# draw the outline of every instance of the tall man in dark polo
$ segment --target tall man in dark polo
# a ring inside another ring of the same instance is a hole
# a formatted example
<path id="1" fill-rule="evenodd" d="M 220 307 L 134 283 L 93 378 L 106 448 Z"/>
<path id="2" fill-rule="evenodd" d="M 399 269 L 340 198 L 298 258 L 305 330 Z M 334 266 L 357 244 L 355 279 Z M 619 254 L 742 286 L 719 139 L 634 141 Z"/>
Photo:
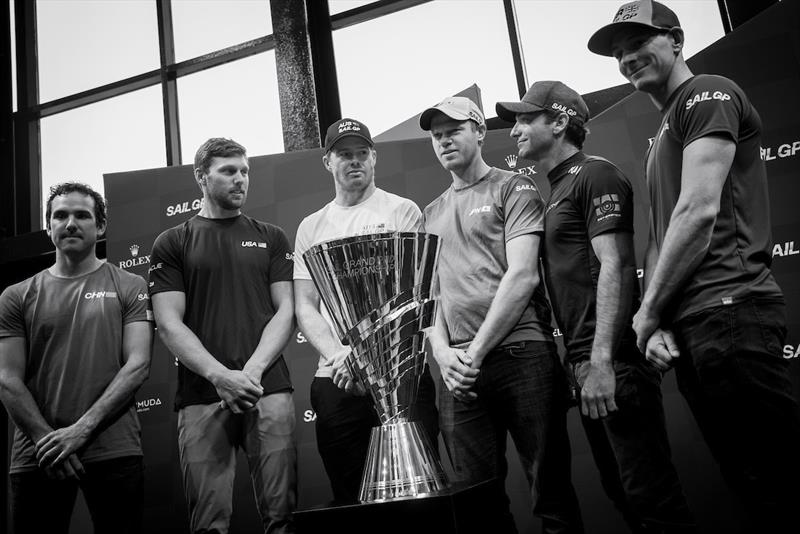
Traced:
<path id="1" fill-rule="evenodd" d="M 134 394 L 148 376 L 152 341 L 152 318 L 147 308 L 147 289 L 144 279 L 98 259 L 95 244 L 106 228 L 106 205 L 102 196 L 85 184 L 72 182 L 53 185 L 47 203 L 47 233 L 55 246 L 55 264 L 25 281 L 8 287 L 0 297 L 0 397 L 15 424 L 10 470 L 10 512 L 14 534 L 66 533 L 79 487 L 84 494 L 96 533 L 140 533 L 142 525 L 143 473 L 140 427 L 135 408 Z"/>
<path id="2" fill-rule="evenodd" d="M 249 166 L 245 148 L 232 140 L 212 137 L 199 148 L 195 156 L 194 176 L 203 194 L 203 206 L 198 214 L 184 223 L 162 233 L 156 240 L 151 254 L 150 289 L 158 331 L 165 344 L 179 360 L 179 381 L 175 404 L 178 414 L 178 445 L 192 532 L 227 532 L 230 521 L 237 449 L 242 448 L 247 456 L 253 488 L 265 532 L 294 532 L 292 514 L 296 504 L 296 451 L 294 439 L 295 415 L 289 371 L 281 353 L 293 331 L 292 251 L 282 228 L 249 217 L 241 212 L 249 187 Z"/>
<path id="3" fill-rule="evenodd" d="M 636 337 L 630 322 L 640 302 L 633 242 L 633 192 L 630 182 L 616 166 L 602 158 L 587 155 L 581 151 L 586 136 L 589 111 L 580 95 L 560 81 L 535 82 L 519 102 L 499 102 L 496 107 L 499 118 L 515 123 L 511 131 L 521 157 L 537 161 L 537 171 L 547 174 L 552 191 L 547 203 L 543 252 L 546 284 L 556 319 L 566 344 L 568 371 L 580 393 L 582 421 L 607 494 L 621 511 L 633 532 L 686 532 L 695 530 L 671 457 L 660 390 L 661 372 L 636 348 Z"/>
<path id="4" fill-rule="evenodd" d="M 328 240 L 368 234 L 401 231 L 419 231 L 421 212 L 413 201 L 383 190 L 375 185 L 375 170 L 377 155 L 368 127 L 359 121 L 347 118 L 332 123 L 327 130 L 322 161 L 325 168 L 333 177 L 335 198 L 317 211 L 304 218 L 297 231 L 295 246 L 294 282 L 295 294 L 295 312 L 300 329 L 319 355 L 319 364 L 311 385 L 311 402 L 317 416 L 315 429 L 318 448 L 336 500 L 339 504 L 357 500 L 370 440 L 371 428 L 381 425 L 378 416 L 362 385 L 352 379 L 344 363 L 351 350 L 342 345 L 336 335 L 329 312 L 320 298 L 303 258 L 303 254 L 316 244 Z M 435 404 L 435 386 L 427 365 L 421 379 L 414 416 L 419 418 L 434 446 L 438 443 L 438 415 Z"/>
<path id="5" fill-rule="evenodd" d="M 646 176 L 651 202 L 651 232 L 645 267 L 645 291 L 633 324 L 641 351 L 663 369 L 676 368 L 678 383 L 729 486 L 740 495 L 752 515 L 751 531 L 768 532 L 797 531 L 796 505 L 800 500 L 800 423 L 787 365 L 781 354 L 786 328 L 784 297 L 771 272 L 771 234 L 765 165 L 760 157 L 762 121 L 744 92 L 732 80 L 716 75 L 693 75 L 683 58 L 684 33 L 675 13 L 659 2 L 639 1 L 622 5 L 611 23 L 598 30 L 587 43 L 591 52 L 616 58 L 620 72 L 639 90 L 647 93 L 664 118 L 646 157 Z"/>
<path id="6" fill-rule="evenodd" d="M 438 281 L 440 289 L 439 315 L 430 333 L 432 351 L 442 373 L 439 394 L 440 426 L 458 480 L 472 483 L 496 477 L 504 481 L 507 472 L 506 443 L 509 431 L 519 454 L 530 487 L 534 514 L 542 519 L 544 532 L 583 532 L 580 516 L 570 478 L 570 455 L 565 418 L 565 379 L 553 339 L 549 308 L 539 276 L 538 261 L 545 207 L 535 184 L 529 177 L 489 166 L 481 155 L 486 129 L 482 111 L 467 97 L 450 97 L 421 113 L 420 126 L 430 132 L 433 150 L 443 167 L 451 173 L 452 185 L 423 210 L 423 230 L 441 236 Z M 512 516 L 508 513 L 497 519 L 497 532 L 516 532 Z"/>

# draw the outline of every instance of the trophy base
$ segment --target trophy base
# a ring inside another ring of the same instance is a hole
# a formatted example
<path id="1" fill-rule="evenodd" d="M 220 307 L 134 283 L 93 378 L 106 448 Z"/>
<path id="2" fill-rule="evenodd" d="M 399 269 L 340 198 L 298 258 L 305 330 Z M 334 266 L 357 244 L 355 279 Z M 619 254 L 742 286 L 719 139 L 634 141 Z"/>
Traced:
<path id="1" fill-rule="evenodd" d="M 381 502 L 432 496 L 446 489 L 448 484 L 447 478 L 437 457 L 433 452 L 430 440 L 422 427 L 416 421 L 387 424 L 372 429 L 366 463 L 360 488 L 359 501 L 363 503 Z"/>

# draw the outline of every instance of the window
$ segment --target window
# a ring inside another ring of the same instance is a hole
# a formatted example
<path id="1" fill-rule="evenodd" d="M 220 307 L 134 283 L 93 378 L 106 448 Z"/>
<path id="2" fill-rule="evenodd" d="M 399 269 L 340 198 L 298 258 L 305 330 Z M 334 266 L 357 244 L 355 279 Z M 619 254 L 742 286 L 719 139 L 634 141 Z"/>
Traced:
<path id="1" fill-rule="evenodd" d="M 494 103 L 514 94 L 516 85 L 510 45 L 502 0 L 474 0 L 467 2 L 444 1 L 427 3 L 336 31 L 333 36 L 342 112 L 365 123 L 375 135 L 417 114 L 433 104 L 474 84 L 480 87 L 486 115 L 494 116 Z"/>
<path id="2" fill-rule="evenodd" d="M 176 60 L 179 62 L 273 33 L 269 0 L 172 0 L 172 10 Z"/>
<path id="3" fill-rule="evenodd" d="M 159 68 L 160 64 L 156 4 L 154 0 L 117 0 L 113 2 L 74 0 L 67 2 L 38 0 L 36 5 L 39 72 L 39 102 L 46 102 Z"/>
<path id="4" fill-rule="evenodd" d="M 183 163 L 191 163 L 198 147 L 209 137 L 225 137 L 232 138 L 246 147 L 250 156 L 283 152 L 284 148 L 274 51 L 270 51 L 178 79 L 179 115 L 181 126 L 181 146 Z"/>
<path id="5" fill-rule="evenodd" d="M 107 173 L 165 166 L 165 137 L 161 110 L 162 102 L 160 86 L 155 86 L 41 119 L 42 205 L 46 203 L 50 186 L 58 182 L 75 180 L 87 183 L 100 192 L 104 191 L 102 174 Z"/>

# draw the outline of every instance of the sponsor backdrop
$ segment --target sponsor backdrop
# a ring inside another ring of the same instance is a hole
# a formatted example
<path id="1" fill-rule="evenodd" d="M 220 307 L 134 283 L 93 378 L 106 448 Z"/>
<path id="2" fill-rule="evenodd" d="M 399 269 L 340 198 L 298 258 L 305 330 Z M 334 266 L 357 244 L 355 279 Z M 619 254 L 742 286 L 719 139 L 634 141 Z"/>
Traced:
<path id="1" fill-rule="evenodd" d="M 731 77 L 745 89 L 760 113 L 765 126 L 762 155 L 769 173 L 774 245 L 774 272 L 787 297 L 790 330 L 781 357 L 791 360 L 795 386 L 800 393 L 800 233 L 799 199 L 800 155 L 800 77 L 798 45 L 798 7 L 784 1 L 701 53 L 691 62 L 695 72 L 719 73 Z M 106 175 L 106 190 L 109 201 L 108 260 L 146 278 L 153 240 L 162 231 L 187 220 L 201 209 L 200 193 L 187 166 Z M 150 377 L 137 396 L 137 408 L 142 421 L 146 463 L 146 532 L 185 532 L 187 523 L 177 459 L 175 416 L 172 407 L 177 374 L 176 360 L 157 340 Z M 248 215 L 282 226 L 292 243 L 300 220 L 333 198 L 332 178 L 321 166 L 321 149 L 251 158 L 250 192 L 245 211 Z M 669 373 L 664 380 L 664 400 L 676 462 L 691 505 L 702 527 L 712 531 L 733 530 L 739 519 L 733 502 Z M 612 159 L 633 181 L 636 197 L 636 244 L 640 254 L 646 241 L 647 199 L 644 188 L 642 158 L 661 120 L 648 98 L 636 93 L 591 122 L 586 151 Z M 299 507 L 303 509 L 325 503 L 332 496 L 315 444 L 314 415 L 309 403 L 309 388 L 318 357 L 298 331 L 284 350 L 295 388 L 299 461 Z M 377 183 L 381 188 L 411 198 L 423 207 L 451 184 L 449 176 L 439 165 L 427 139 L 378 143 Z M 588 532 L 622 532 L 625 527 L 603 493 L 574 408 L 569 414 L 573 453 L 573 479 L 579 494 Z M 489 132 L 483 154 L 491 165 L 532 175 L 546 197 L 550 188 L 531 162 L 518 159 L 507 130 Z M 259 524 L 243 459 L 240 455 L 232 532 L 256 531 Z M 513 454 L 507 487 L 521 532 L 535 532 L 538 528 L 530 517 L 525 479 Z"/>

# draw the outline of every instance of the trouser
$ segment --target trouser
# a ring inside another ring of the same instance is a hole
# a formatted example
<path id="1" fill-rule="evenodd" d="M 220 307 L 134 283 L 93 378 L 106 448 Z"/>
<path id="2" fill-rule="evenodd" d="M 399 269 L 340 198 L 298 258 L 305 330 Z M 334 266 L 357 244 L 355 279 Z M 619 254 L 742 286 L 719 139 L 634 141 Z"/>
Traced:
<path id="1" fill-rule="evenodd" d="M 79 479 L 57 480 L 50 479 L 42 469 L 10 474 L 11 489 L 10 504 L 13 534 L 65 534 L 69 531 L 70 521 L 78 489 L 83 492 L 96 534 L 139 533 L 142 527 L 143 491 L 143 464 L 141 456 L 126 456 L 113 459 L 84 463 L 85 474 Z"/>
<path id="2" fill-rule="evenodd" d="M 571 483 L 571 455 L 566 427 L 566 387 L 564 373 L 553 342 L 529 341 L 500 347 L 490 352 L 483 361 L 473 391 L 477 392 L 477 399 L 465 402 L 456 399 L 441 381 L 439 393 L 440 426 L 454 469 L 457 482 L 474 483 L 493 478 L 504 481 L 507 474 L 506 435 L 510 434 L 518 452 L 530 489 L 534 515 L 542 519 L 543 533 L 584 532 L 574 489 Z M 497 519 L 496 532 L 516 532 L 514 521 L 506 504 L 506 513 Z"/>
<path id="3" fill-rule="evenodd" d="M 721 469 L 725 481 L 741 498 L 749 513 L 748 532 L 798 532 L 797 506 L 800 501 L 800 420 L 788 371 L 789 362 L 781 356 L 785 335 L 785 305 L 780 302 L 751 299 L 736 304 L 708 309 L 683 318 L 673 326 L 681 353 L 676 364 L 678 386 L 693 412 L 704 438 Z"/>
<path id="4" fill-rule="evenodd" d="M 621 513 L 631 530 L 636 533 L 652 533 L 694 532 L 696 528 L 674 466 L 671 459 L 671 451 L 667 435 L 661 392 L 661 372 L 646 360 L 635 347 L 624 347 L 616 355 L 613 364 L 616 378 L 615 399 L 618 409 L 602 419 L 595 420 L 582 415 L 581 420 L 596 464 L 601 476 L 601 483 L 606 493 Z M 569 365 L 578 391 L 582 388 L 590 368 L 590 360 L 580 360 Z"/>
<path id="5" fill-rule="evenodd" d="M 268 394 L 261 398 L 252 409 L 242 414 L 235 414 L 217 403 L 185 406 L 178 412 L 178 442 L 184 489 L 189 509 L 191 533 L 228 533 L 231 513 L 237 449 L 241 447 L 246 453 L 254 494 L 265 533 L 279 533 L 294 532 L 292 514 L 296 507 L 297 467 L 294 436 L 295 412 L 291 392 Z"/>
<path id="6" fill-rule="evenodd" d="M 357 501 L 372 429 L 381 424 L 369 395 L 359 396 L 347 393 L 336 386 L 330 378 L 315 377 L 311 385 L 311 404 L 317 416 L 315 429 L 318 448 L 337 503 L 352 503 Z M 435 452 L 438 456 L 438 413 L 435 402 L 436 396 L 434 383 L 426 364 L 420 383 L 412 419 L 419 421 L 430 439 Z"/>

